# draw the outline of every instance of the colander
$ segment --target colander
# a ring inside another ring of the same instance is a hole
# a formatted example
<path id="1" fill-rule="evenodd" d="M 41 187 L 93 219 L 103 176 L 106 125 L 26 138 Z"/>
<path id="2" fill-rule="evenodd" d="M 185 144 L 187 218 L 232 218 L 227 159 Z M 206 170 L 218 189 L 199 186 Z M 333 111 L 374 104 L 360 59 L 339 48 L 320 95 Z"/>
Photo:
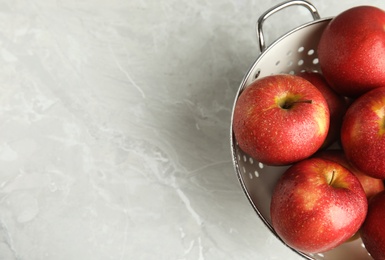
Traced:
<path id="1" fill-rule="evenodd" d="M 252 82 L 258 78 L 274 74 L 286 73 L 295 74 L 305 70 L 320 71 L 319 62 L 317 56 L 317 48 L 322 32 L 332 18 L 320 18 L 317 9 L 310 3 L 306 1 L 287 1 L 273 7 L 262 14 L 258 20 L 257 25 L 257 32 L 261 53 L 257 58 L 245 75 L 240 85 L 234 101 L 233 114 L 235 105 L 240 94 Z M 230 134 L 232 155 L 234 168 L 242 188 L 251 205 L 259 217 L 266 225 L 274 235 L 284 243 L 275 232 L 271 224 L 270 211 L 271 196 L 276 182 L 282 174 L 289 166 L 269 166 L 257 161 L 241 150 L 234 135 L 232 126 L 234 121 L 231 118 L 231 130 Z M 288 32 L 276 40 L 266 47 L 264 38 L 263 27 L 264 21 L 271 15 L 294 5 L 303 7 L 310 11 L 314 20 L 304 24 Z M 347 259 L 351 260 L 358 259 L 362 260 L 367 259 L 372 259 L 366 250 L 360 238 L 348 242 L 334 249 L 324 253 L 312 254 L 306 254 L 291 248 L 302 257 L 306 259 L 337 259 L 335 260 Z"/>

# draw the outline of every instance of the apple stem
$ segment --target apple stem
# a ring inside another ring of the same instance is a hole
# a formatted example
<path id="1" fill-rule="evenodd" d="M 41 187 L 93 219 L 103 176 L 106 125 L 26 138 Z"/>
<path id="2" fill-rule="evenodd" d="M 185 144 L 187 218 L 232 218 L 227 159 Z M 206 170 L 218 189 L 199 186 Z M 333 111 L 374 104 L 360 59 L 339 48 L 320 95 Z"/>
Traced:
<path id="1" fill-rule="evenodd" d="M 332 173 L 331 180 L 330 178 L 329 185 L 331 185 L 334 180 L 335 172 L 333 169 Z"/>
<path id="2" fill-rule="evenodd" d="M 295 100 L 297 101 L 285 102 L 282 107 L 283 109 L 287 109 L 291 108 L 294 104 L 299 103 L 307 103 L 311 104 L 312 102 L 312 100 Z"/>

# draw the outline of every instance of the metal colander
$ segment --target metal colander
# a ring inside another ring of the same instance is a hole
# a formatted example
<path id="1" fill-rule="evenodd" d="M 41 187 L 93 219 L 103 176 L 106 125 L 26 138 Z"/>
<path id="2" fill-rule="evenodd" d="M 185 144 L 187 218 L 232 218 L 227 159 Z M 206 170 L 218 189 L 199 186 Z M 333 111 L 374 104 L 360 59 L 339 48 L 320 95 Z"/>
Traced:
<path id="1" fill-rule="evenodd" d="M 234 101 L 233 114 L 235 105 L 240 94 L 252 82 L 258 78 L 274 74 L 284 73 L 295 74 L 305 70 L 320 71 L 317 55 L 317 48 L 322 32 L 332 18 L 320 18 L 317 9 L 310 3 L 306 1 L 288 1 L 271 8 L 261 15 L 257 24 L 257 31 L 261 53 L 245 75 L 240 85 Z M 231 119 L 231 134 L 230 132 L 232 154 L 234 166 L 237 176 L 246 196 L 257 214 L 275 236 L 280 239 L 271 225 L 270 210 L 271 197 L 275 184 L 281 175 L 289 166 L 268 166 L 258 162 L 240 149 L 232 129 L 233 122 Z M 262 27 L 265 20 L 271 15 L 283 9 L 294 5 L 298 5 L 307 8 L 311 13 L 314 20 L 298 27 L 285 34 L 266 47 Z M 334 249 L 324 253 L 314 254 L 306 254 L 292 249 L 305 259 L 358 259 L 362 260 L 367 259 L 372 259 L 366 251 L 360 238 L 348 242 Z"/>

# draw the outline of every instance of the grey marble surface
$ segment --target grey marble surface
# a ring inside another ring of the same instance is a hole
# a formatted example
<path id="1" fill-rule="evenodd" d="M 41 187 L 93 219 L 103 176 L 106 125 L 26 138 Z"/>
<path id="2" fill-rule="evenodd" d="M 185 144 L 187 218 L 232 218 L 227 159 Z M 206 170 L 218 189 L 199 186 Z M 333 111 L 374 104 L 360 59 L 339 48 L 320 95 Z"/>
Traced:
<path id="1" fill-rule="evenodd" d="M 254 212 L 240 187 L 232 166 L 229 139 L 231 109 L 238 86 L 244 74 L 259 54 L 254 25 L 261 13 L 282 1 L 272 0 L 230 0 L 216 1 L 194 0 L 56 0 L 0 0 L 0 259 L 10 260 L 141 259 L 173 260 L 250 259 L 301 259 L 271 234 Z M 265 28 L 269 42 L 291 28 L 311 19 L 307 11 L 293 8 L 269 19 Z M 370 4 L 385 8 L 384 0 L 359 1 L 313 0 L 322 17 L 333 16 L 352 5 Z"/>

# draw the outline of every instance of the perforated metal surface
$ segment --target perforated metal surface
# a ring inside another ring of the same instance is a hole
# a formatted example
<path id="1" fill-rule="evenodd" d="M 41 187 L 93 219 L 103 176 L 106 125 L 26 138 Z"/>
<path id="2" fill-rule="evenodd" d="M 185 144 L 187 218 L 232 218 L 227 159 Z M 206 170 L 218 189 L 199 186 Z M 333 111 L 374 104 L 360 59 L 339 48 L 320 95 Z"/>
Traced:
<path id="1" fill-rule="evenodd" d="M 326 19 L 320 19 L 303 25 L 287 33 L 266 48 L 252 65 L 240 85 L 234 104 L 235 105 L 239 95 L 248 85 L 256 79 L 269 75 L 283 73 L 296 74 L 303 70 L 307 70 L 320 71 L 316 49 L 323 30 L 330 21 L 331 17 Z M 235 170 L 241 185 L 246 195 L 257 214 L 278 238 L 271 225 L 270 212 L 270 204 L 273 187 L 280 176 L 288 167 L 280 167 L 266 166 L 247 155 L 239 148 L 231 127 L 231 140 L 233 159 Z M 300 255 L 306 259 L 372 259 L 368 254 L 359 238 L 345 243 L 337 248 L 322 254 L 304 254 L 295 250 Z"/>

